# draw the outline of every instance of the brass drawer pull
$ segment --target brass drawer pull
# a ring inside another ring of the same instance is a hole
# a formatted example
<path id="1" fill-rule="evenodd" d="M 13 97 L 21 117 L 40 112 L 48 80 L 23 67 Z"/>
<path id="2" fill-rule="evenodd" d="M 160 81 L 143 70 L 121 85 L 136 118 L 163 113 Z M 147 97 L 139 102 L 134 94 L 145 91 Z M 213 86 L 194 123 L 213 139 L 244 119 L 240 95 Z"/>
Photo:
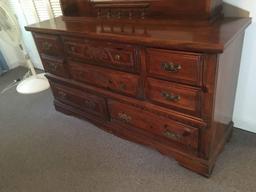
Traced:
<path id="1" fill-rule="evenodd" d="M 161 64 L 162 69 L 169 72 L 177 72 L 181 69 L 181 65 L 172 63 L 165 62 Z"/>
<path id="2" fill-rule="evenodd" d="M 56 64 L 52 63 L 48 63 L 48 66 L 50 70 L 51 71 L 55 72 L 57 70 L 58 66 Z"/>
<path id="3" fill-rule="evenodd" d="M 84 76 L 85 76 L 84 72 L 80 71 L 76 71 L 78 72 L 74 73 L 76 77 L 77 78 L 81 80 L 83 80 Z"/>
<path id="4" fill-rule="evenodd" d="M 178 95 L 175 95 L 172 93 L 165 92 L 161 92 L 161 96 L 165 98 L 166 100 L 173 101 L 178 101 L 182 98 Z"/>
<path id="5" fill-rule="evenodd" d="M 132 117 L 122 112 L 119 112 L 118 115 L 119 119 L 126 123 L 130 122 L 132 119 Z"/>
<path id="6" fill-rule="evenodd" d="M 52 44 L 46 41 L 42 43 L 43 50 L 45 51 L 49 51 L 53 46 Z"/>
<path id="7" fill-rule="evenodd" d="M 67 99 L 67 93 L 66 93 L 62 91 L 58 91 L 58 94 L 61 99 Z"/>
<path id="8" fill-rule="evenodd" d="M 71 46 L 69 47 L 70 51 L 75 52 L 75 47 L 73 46 Z"/>
<path id="9" fill-rule="evenodd" d="M 122 90 L 126 90 L 127 87 L 125 83 L 121 82 L 119 85 L 119 88 Z"/>
<path id="10" fill-rule="evenodd" d="M 166 131 L 163 133 L 165 137 L 169 138 L 170 139 L 179 140 L 183 137 L 179 134 L 177 134 L 173 132 L 169 131 Z"/>
<path id="11" fill-rule="evenodd" d="M 89 100 L 84 100 L 84 102 L 85 106 L 91 109 L 95 109 L 96 107 L 96 105 L 93 101 Z"/>
<path id="12" fill-rule="evenodd" d="M 121 60 L 121 56 L 118 54 L 117 54 L 114 56 L 115 60 L 120 61 Z"/>

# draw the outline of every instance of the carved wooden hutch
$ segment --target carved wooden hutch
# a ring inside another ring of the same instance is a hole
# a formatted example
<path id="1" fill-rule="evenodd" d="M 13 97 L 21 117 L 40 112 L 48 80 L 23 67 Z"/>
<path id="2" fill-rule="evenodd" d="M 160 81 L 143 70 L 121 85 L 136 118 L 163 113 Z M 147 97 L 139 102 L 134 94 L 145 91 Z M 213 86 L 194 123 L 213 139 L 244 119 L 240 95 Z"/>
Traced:
<path id="1" fill-rule="evenodd" d="M 224 18 L 222 12 L 222 0 L 217 0 L 61 0 L 63 16 L 26 27 L 27 30 L 32 31 L 35 40 L 54 95 L 54 104 L 57 110 L 72 115 L 89 120 L 99 127 L 111 133 L 123 138 L 152 147 L 164 154 L 173 157 L 183 166 L 205 176 L 210 175 L 218 155 L 231 134 L 233 126 L 232 117 L 244 32 L 250 22 L 250 18 Z"/>

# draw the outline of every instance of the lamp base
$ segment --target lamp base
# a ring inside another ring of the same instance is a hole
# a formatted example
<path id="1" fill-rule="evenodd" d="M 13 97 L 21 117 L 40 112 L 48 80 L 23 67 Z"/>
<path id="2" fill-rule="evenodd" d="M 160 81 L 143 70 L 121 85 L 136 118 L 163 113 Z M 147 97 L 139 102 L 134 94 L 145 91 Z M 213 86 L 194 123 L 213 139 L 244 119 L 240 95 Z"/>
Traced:
<path id="1" fill-rule="evenodd" d="M 23 94 L 32 94 L 36 93 L 41 92 L 48 89 L 50 87 L 49 83 L 47 79 L 44 75 L 44 73 L 40 74 L 34 75 L 26 79 L 25 79 L 19 83 L 16 89 L 18 93 Z"/>

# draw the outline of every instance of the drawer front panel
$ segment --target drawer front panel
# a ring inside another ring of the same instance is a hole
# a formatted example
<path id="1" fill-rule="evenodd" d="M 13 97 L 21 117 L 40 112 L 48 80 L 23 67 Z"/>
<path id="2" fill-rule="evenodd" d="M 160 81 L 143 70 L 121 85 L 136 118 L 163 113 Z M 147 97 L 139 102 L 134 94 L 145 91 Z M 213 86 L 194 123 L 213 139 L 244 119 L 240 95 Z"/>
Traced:
<path id="1" fill-rule="evenodd" d="M 198 146 L 198 129 L 196 128 L 185 125 L 173 120 L 160 116 L 154 114 L 135 107 L 130 106 L 126 104 L 121 103 L 112 100 L 108 103 L 111 119 L 112 122 L 116 122 L 127 126 L 131 126 L 148 131 L 163 138 L 167 139 L 171 141 L 186 145 L 197 150 Z"/>
<path id="2" fill-rule="evenodd" d="M 57 100 L 77 108 L 81 110 L 105 119 L 107 118 L 107 112 L 105 99 L 87 92 L 71 88 L 61 85 L 51 82 L 50 81 L 51 86 L 54 96 Z"/>
<path id="3" fill-rule="evenodd" d="M 147 70 L 150 76 L 168 80 L 199 86 L 202 84 L 202 56 L 194 54 L 188 54 L 170 51 L 155 49 L 147 49 Z"/>
<path id="4" fill-rule="evenodd" d="M 75 60 L 82 61 L 107 67 L 115 68 L 127 71 L 133 72 L 137 71 L 136 60 L 136 48 L 128 45 L 111 43 L 102 43 L 98 41 L 80 39 L 64 38 L 65 51 L 67 52 L 68 56 Z"/>
<path id="5" fill-rule="evenodd" d="M 175 83 L 171 83 L 166 81 L 157 80 L 149 78 L 147 80 L 146 94 L 149 100 L 158 104 L 186 113 L 198 116 L 200 116 L 201 93 L 201 89 Z"/>
<path id="6" fill-rule="evenodd" d="M 45 55 L 57 57 L 61 57 L 63 54 L 63 50 L 61 42 L 59 37 L 55 35 L 51 35 L 39 34 L 35 33 L 37 34 L 34 34 L 34 38 L 37 45 L 38 50 L 41 55 Z"/>
<path id="7" fill-rule="evenodd" d="M 70 69 L 71 77 L 75 80 L 83 82 L 100 87 L 113 91 L 131 96 L 136 96 L 138 91 L 139 76 L 135 75 L 111 70 L 110 69 L 106 69 L 99 67 L 71 62 L 69 64 Z"/>
<path id="8" fill-rule="evenodd" d="M 64 66 L 64 61 L 63 59 L 59 59 L 42 56 L 42 61 L 45 71 L 52 74 L 64 77 L 68 77 L 68 72 L 67 72 L 65 67 Z"/>

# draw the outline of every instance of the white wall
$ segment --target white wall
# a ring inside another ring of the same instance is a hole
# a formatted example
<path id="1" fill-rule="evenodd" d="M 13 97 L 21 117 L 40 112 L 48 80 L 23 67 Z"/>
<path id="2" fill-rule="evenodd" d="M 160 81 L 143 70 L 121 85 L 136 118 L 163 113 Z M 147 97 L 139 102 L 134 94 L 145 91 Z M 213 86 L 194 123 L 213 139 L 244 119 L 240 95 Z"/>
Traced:
<path id="1" fill-rule="evenodd" d="M 10 2 L 14 5 L 13 8 L 17 17 L 19 23 L 21 27 L 20 28 L 22 33 L 22 37 L 25 45 L 26 50 L 28 53 L 32 61 L 32 62 L 36 68 L 43 69 L 43 67 L 38 53 L 32 36 L 30 32 L 26 31 L 24 28 L 24 26 L 38 22 L 36 17 L 30 17 L 30 20 L 26 20 L 26 19 L 22 11 L 22 9 L 17 2 L 19 1 L 15 0 L 10 0 Z M 31 11 L 32 13 L 32 10 Z"/>
<path id="2" fill-rule="evenodd" d="M 234 114 L 234 122 L 236 127 L 250 131 L 256 133 L 256 53 L 255 55 L 256 47 L 256 0 L 223 0 L 226 2 L 235 6 L 249 11 L 251 15 L 249 16 L 253 18 L 253 22 L 246 31 L 243 51 L 240 72 L 238 83 Z"/>
<path id="3" fill-rule="evenodd" d="M 3 55 L 5 58 L 10 69 L 14 68 L 21 65 L 24 65 L 24 57 L 18 47 L 13 47 L 15 46 L 11 45 L 0 39 L 0 50 L 2 51 Z M 23 38 L 25 44 L 25 48 L 29 54 L 34 65 L 37 68 L 43 69 L 43 67 L 40 59 L 35 46 L 31 33 L 24 30 L 24 27 L 20 27 L 22 32 L 22 40 Z M 9 3 L 10 2 L 11 2 L 15 11 L 20 26 L 25 26 L 28 24 L 21 10 L 21 7 L 16 3 L 14 3 L 19 1 L 15 0 L 10 0 L 12 1 L 4 0 L 0 0 L 0 1 L 4 2 L 8 7 Z M 30 23 L 35 23 L 36 21 L 35 20 Z M 11 6 L 10 9 L 11 11 Z"/>
<path id="4" fill-rule="evenodd" d="M 4 38 L 0 38 L 0 49 L 10 69 L 12 69 L 22 64 L 24 64 L 24 60 L 22 55 L 18 47 L 14 47 L 14 46 L 4 41 L 3 39 L 8 39 L 8 37 L 5 33 L 1 32 L 0 36 Z M 0 0 L 2 2 L 7 3 L 4 1 Z M 7 4 L 6 5 L 7 7 Z"/>
<path id="5" fill-rule="evenodd" d="M 8 44 L 1 39 L 0 40 L 0 49 L 10 69 L 12 69 L 20 65 L 24 64 L 24 61 L 22 56 L 19 50 L 17 49 L 19 48 L 14 48 L 14 47 Z"/>

